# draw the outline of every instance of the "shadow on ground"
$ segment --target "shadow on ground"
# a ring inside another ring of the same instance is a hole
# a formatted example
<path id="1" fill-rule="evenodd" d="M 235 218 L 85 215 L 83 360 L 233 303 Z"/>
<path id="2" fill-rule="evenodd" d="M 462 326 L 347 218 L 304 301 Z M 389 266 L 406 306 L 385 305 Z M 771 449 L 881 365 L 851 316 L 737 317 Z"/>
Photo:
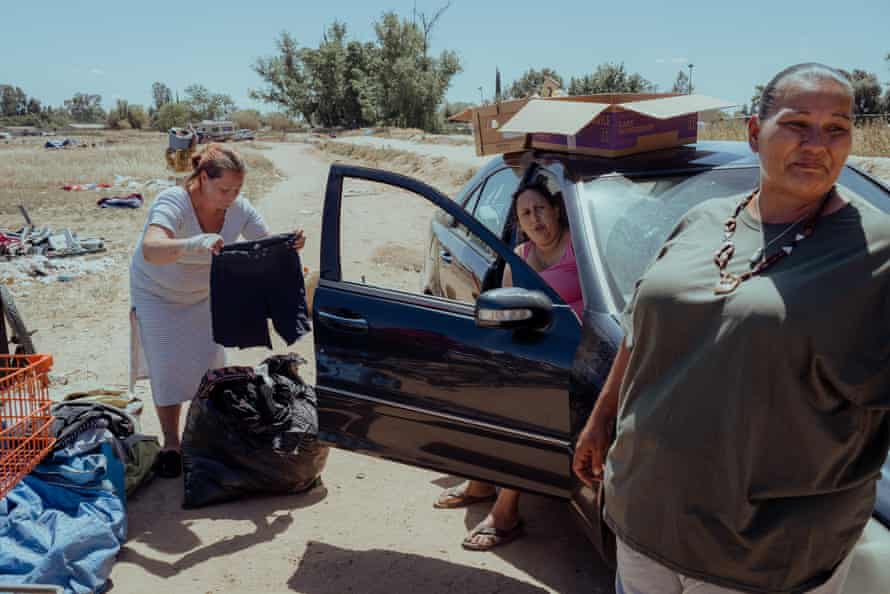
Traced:
<path id="1" fill-rule="evenodd" d="M 163 578 L 168 578 L 216 557 L 225 556 L 252 548 L 258 544 L 272 540 L 289 528 L 293 522 L 293 512 L 320 502 L 327 496 L 327 490 L 323 486 L 302 494 L 287 496 L 269 496 L 252 498 L 263 505 L 244 505 L 242 500 L 185 510 L 181 509 L 183 485 L 181 480 L 155 480 L 128 501 L 130 522 L 127 541 L 117 560 L 141 566 L 145 571 Z M 192 523 L 203 520 L 220 520 L 249 521 L 256 527 L 254 531 L 204 545 L 190 527 Z M 152 558 L 135 550 L 129 545 L 138 542 L 165 555 L 183 555 L 174 562 Z"/>
<path id="2" fill-rule="evenodd" d="M 488 570 L 470 567 L 450 562 L 407 553 L 376 549 L 368 550 L 350 550 L 310 540 L 296 572 L 287 583 L 291 590 L 306 594 L 341 594 L 352 591 L 368 594 L 391 594 L 397 592 L 434 592 L 439 593 L 508 592 L 512 594 L 544 594 L 548 591 L 532 584 Z"/>
<path id="3" fill-rule="evenodd" d="M 593 546 L 586 538 L 571 512 L 568 503 L 556 499 L 523 493 L 520 503 L 520 513 L 525 525 L 525 535 L 518 540 L 488 552 L 480 552 L 479 555 L 495 555 L 554 591 L 562 593 L 614 594 L 614 572 L 603 561 Z M 492 503 L 479 503 L 463 509 L 445 510 L 434 510 L 430 513 L 458 513 L 464 515 L 464 523 L 468 533 L 486 517 Z M 463 479 L 445 475 L 434 479 L 432 483 L 444 489 L 464 483 Z M 566 565 L 574 568 L 574 572 L 567 576 L 565 570 Z M 553 563 L 551 559 L 560 559 L 560 563 Z M 542 550 L 550 553 L 542 555 Z"/>

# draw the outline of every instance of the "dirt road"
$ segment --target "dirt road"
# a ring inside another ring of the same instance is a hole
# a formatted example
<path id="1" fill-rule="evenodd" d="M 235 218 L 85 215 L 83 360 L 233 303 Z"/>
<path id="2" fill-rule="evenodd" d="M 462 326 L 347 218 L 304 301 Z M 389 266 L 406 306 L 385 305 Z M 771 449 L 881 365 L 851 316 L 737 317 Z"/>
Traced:
<path id="1" fill-rule="evenodd" d="M 611 576 L 599 562 L 562 503 L 534 496 L 523 497 L 522 512 L 527 524 L 527 537 L 493 553 L 464 552 L 459 544 L 466 531 L 482 519 L 486 509 L 483 505 L 466 510 L 432 510 L 431 503 L 442 488 L 458 483 L 454 478 L 340 451 L 332 451 L 324 478 L 326 489 L 303 496 L 258 498 L 189 511 L 181 510 L 182 482 L 157 479 L 129 501 L 129 538 L 112 573 L 113 592 L 297 592 L 312 594 L 423 592 L 427 594 L 498 592 L 523 593 L 555 592 L 570 593 L 612 592 Z M 288 177 L 257 204 L 276 232 L 303 226 L 309 237 L 303 261 L 314 269 L 318 264 L 321 207 L 328 162 L 306 145 L 281 144 L 265 152 Z M 60 328 L 40 346 L 62 352 L 60 374 L 88 368 L 89 378 L 122 383 L 126 367 L 126 303 L 119 298 L 113 310 L 78 330 Z M 396 233 L 412 225 L 409 217 L 423 217 L 422 211 L 377 209 L 382 219 L 365 226 L 386 225 Z M 229 354 L 234 363 L 255 364 L 267 354 L 259 348 Z M 100 335 L 110 360 L 97 361 L 88 350 Z M 158 432 L 148 393 L 143 395 L 149 405 L 143 416 L 146 431 Z M 307 337 L 292 349 L 311 358 L 311 337 Z M 377 259 L 379 265 L 395 271 L 412 267 Z M 365 245 L 364 252 L 373 256 L 381 246 Z M 122 276 L 119 288 L 125 295 L 126 277 Z M 307 369 L 306 379 L 314 379 L 313 369 Z M 282 343 L 275 343 L 276 351 L 287 350 Z"/>

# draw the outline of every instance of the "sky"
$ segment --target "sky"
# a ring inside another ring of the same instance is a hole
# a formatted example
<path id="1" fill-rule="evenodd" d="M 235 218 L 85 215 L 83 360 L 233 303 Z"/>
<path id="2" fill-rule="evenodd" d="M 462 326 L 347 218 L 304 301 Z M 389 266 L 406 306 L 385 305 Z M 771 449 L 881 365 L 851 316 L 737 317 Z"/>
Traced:
<path id="1" fill-rule="evenodd" d="M 455 50 L 461 59 L 464 70 L 454 78 L 446 99 L 477 103 L 493 94 L 496 67 L 505 87 L 529 68 L 552 67 L 565 78 L 591 73 L 599 63 L 622 61 L 629 72 L 636 72 L 668 92 L 679 70 L 691 65 L 695 91 L 740 104 L 750 101 L 754 88 L 788 65 L 813 60 L 848 69 L 859 68 L 875 73 L 883 83 L 890 83 L 890 40 L 886 28 L 890 18 L 890 1 L 750 0 L 741 2 L 594 0 L 511 1 L 452 0 L 433 32 L 432 51 Z M 272 112 L 276 107 L 251 101 L 247 91 L 263 84 L 250 67 L 258 57 L 275 54 L 275 40 L 283 30 L 291 33 L 302 46 L 316 47 L 327 25 L 336 20 L 345 22 L 351 39 L 373 41 L 373 22 L 389 10 L 410 18 L 414 10 L 432 16 L 446 0 L 320 1 L 217 0 L 210 2 L 155 0 L 139 3 L 99 0 L 46 0 L 40 3 L 0 0 L 0 84 L 14 84 L 46 104 L 58 105 L 77 92 L 100 94 L 106 108 L 119 98 L 149 106 L 153 81 L 161 81 L 180 94 L 192 83 L 202 84 L 213 92 L 230 94 L 238 106 Z"/>

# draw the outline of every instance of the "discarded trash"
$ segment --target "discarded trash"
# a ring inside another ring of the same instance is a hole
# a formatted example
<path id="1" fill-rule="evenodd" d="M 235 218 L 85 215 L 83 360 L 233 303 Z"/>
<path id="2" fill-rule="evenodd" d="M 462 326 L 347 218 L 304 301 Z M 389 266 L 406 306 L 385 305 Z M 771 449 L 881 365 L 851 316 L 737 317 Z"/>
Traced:
<path id="1" fill-rule="evenodd" d="M 68 282 L 82 276 L 104 272 L 116 266 L 116 262 L 113 258 L 106 256 L 100 258 L 83 260 L 50 259 L 45 256 L 26 256 L 4 262 L 0 260 L 0 283 L 18 286 L 25 286 L 33 282 L 37 282 L 45 284 L 55 282 Z"/>
<path id="2" fill-rule="evenodd" d="M 69 146 L 73 146 L 78 144 L 76 140 L 69 139 L 65 138 L 60 140 L 49 140 L 44 144 L 44 148 L 49 149 L 61 149 Z"/>
<path id="3" fill-rule="evenodd" d="M 118 196 L 101 198 L 96 203 L 102 208 L 116 207 L 121 208 L 140 208 L 143 202 L 143 196 L 139 193 L 132 193 L 127 196 Z"/>
<path id="4" fill-rule="evenodd" d="M 29 225 L 18 231 L 0 230 L 0 256 L 15 257 L 33 255 L 40 255 L 52 258 L 74 256 L 105 251 L 104 242 L 101 238 L 81 238 L 69 229 L 54 230 L 48 227 L 36 229 Z"/>
<path id="5" fill-rule="evenodd" d="M 99 190 L 112 188 L 112 185 L 107 183 L 89 183 L 85 184 L 66 184 L 62 186 L 62 189 L 66 191 L 80 191 Z"/>

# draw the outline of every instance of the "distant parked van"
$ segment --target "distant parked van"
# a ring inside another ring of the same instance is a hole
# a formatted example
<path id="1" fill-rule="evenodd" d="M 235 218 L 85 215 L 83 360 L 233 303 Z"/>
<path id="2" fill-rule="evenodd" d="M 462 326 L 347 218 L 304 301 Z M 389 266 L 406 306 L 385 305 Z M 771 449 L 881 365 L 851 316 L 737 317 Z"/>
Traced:
<path id="1" fill-rule="evenodd" d="M 236 128 L 234 122 L 222 120 L 205 120 L 194 126 L 201 142 L 218 141 L 226 141 L 231 139 L 235 136 Z"/>

